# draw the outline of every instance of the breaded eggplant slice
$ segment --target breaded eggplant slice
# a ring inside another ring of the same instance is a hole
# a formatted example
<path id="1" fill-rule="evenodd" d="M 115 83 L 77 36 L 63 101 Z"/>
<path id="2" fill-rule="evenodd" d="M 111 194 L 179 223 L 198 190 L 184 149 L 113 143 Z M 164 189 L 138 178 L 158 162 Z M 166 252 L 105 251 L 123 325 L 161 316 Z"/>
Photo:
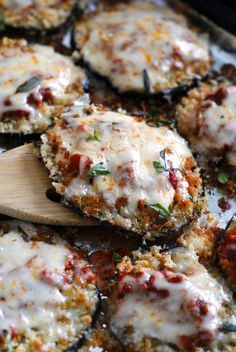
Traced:
<path id="1" fill-rule="evenodd" d="M 135 118 L 122 113 L 103 110 L 91 105 L 84 108 L 75 107 L 63 115 L 42 137 L 41 154 L 53 180 L 57 192 L 63 196 L 66 204 L 82 210 L 85 215 L 108 221 L 112 224 L 153 238 L 168 231 L 177 229 L 199 214 L 202 204 L 202 200 L 198 198 L 201 187 L 201 180 L 192 155 L 185 141 L 177 134 L 166 127 L 155 128 L 148 126 L 142 118 Z"/>
<path id="2" fill-rule="evenodd" d="M 17 222 L 15 226 L 11 224 L 9 230 L 1 232 L 0 241 L 0 351 L 39 352 L 37 351 L 54 352 L 63 351 L 70 346 L 78 342 L 92 322 L 98 301 L 98 297 L 95 282 L 95 277 L 84 253 L 62 241 L 51 229 L 44 226 L 35 227 L 30 224 Z"/>
<path id="3" fill-rule="evenodd" d="M 207 83 L 201 83 L 199 87 L 189 91 L 188 96 L 183 98 L 180 104 L 177 108 L 178 122 L 179 131 L 188 138 L 193 149 L 201 155 L 204 155 L 210 161 L 214 155 L 226 156 L 227 160 L 232 166 L 236 166 L 236 87 L 229 83 L 230 82 L 219 83 L 215 81 L 211 81 Z"/>
<path id="4" fill-rule="evenodd" d="M 206 210 L 202 215 L 202 216 L 195 221 L 192 221 L 184 230 L 182 234 L 178 237 L 177 242 L 178 246 L 185 247 L 196 253 L 196 254 L 201 262 L 211 262 L 213 258 L 215 251 L 217 241 L 218 237 L 218 230 L 219 232 L 218 222 L 215 217 L 211 214 L 209 210 Z"/>
<path id="5" fill-rule="evenodd" d="M 228 228 L 226 229 L 224 238 L 221 243 L 219 249 L 219 254 L 218 252 L 220 266 L 222 270 L 226 276 L 229 283 L 236 293 L 236 215 L 235 215 L 230 222 Z"/>
<path id="6" fill-rule="evenodd" d="M 232 352 L 236 342 L 236 332 L 230 333 L 223 333 L 219 331 L 224 323 L 235 319 L 235 313 L 233 309 L 233 300 L 230 291 L 225 287 L 199 263 L 195 253 L 183 248 L 178 248 L 170 252 L 159 252 L 158 247 L 152 247 L 149 252 L 143 253 L 134 251 L 132 259 L 126 257 L 118 265 L 118 276 L 113 288 L 109 303 L 110 317 L 110 325 L 113 332 L 123 343 L 126 351 L 164 352 L 181 351 L 189 352 L 198 351 L 216 352 L 221 351 Z"/>
<path id="7" fill-rule="evenodd" d="M 6 26 L 17 29 L 21 29 L 37 31 L 50 31 L 54 30 L 58 28 L 66 22 L 71 15 L 76 5 L 76 0 L 28 0 L 24 1 L 20 0 L 0 0 L 0 10 L 3 15 L 4 23 Z"/>
<path id="8" fill-rule="evenodd" d="M 0 40 L 0 133 L 21 133 L 25 134 L 34 133 L 42 133 L 52 122 L 52 117 L 63 109 L 64 105 L 70 105 L 83 94 L 83 84 L 85 80 L 84 72 L 79 67 L 75 66 L 71 58 L 67 57 L 55 52 L 53 48 L 42 45 L 30 45 L 24 40 L 15 40 L 4 38 Z"/>
<path id="9" fill-rule="evenodd" d="M 138 1 L 125 4 L 117 4 L 92 14 L 83 20 L 78 22 L 75 29 L 75 41 L 84 61 L 95 71 L 109 79 L 113 86 L 121 92 L 133 91 L 143 93 L 155 93 L 191 83 L 194 79 L 205 75 L 209 67 L 209 57 L 208 46 L 206 38 L 190 30 L 184 17 L 173 12 L 169 7 L 143 1 Z"/>

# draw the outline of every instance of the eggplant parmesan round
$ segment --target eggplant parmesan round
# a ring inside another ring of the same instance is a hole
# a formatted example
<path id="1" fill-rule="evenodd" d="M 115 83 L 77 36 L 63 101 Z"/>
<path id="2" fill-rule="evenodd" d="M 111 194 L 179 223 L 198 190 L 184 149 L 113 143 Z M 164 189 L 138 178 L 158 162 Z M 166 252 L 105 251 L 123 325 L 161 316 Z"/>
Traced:
<path id="1" fill-rule="evenodd" d="M 205 155 L 208 159 L 215 155 L 226 156 L 227 161 L 233 166 L 236 166 L 236 87 L 228 82 L 220 83 L 213 81 L 206 83 L 201 83 L 199 87 L 191 90 L 188 94 L 188 96 L 183 98 L 180 104 L 177 108 L 179 131 L 188 138 L 193 149 L 201 155 Z"/>
<path id="2" fill-rule="evenodd" d="M 26 134 L 43 132 L 52 122 L 52 117 L 56 114 L 60 112 L 65 105 L 71 104 L 83 94 L 83 84 L 85 80 L 84 72 L 80 68 L 75 66 L 73 62 L 70 58 L 55 52 L 53 48 L 41 45 L 30 45 L 24 40 L 15 40 L 4 38 L 0 41 L 0 133 L 21 133 Z"/>
<path id="3" fill-rule="evenodd" d="M 134 118 L 123 113 L 108 111 L 91 105 L 86 107 L 75 107 L 63 114 L 42 138 L 41 154 L 53 180 L 57 192 L 63 196 L 65 204 L 81 210 L 87 216 L 92 216 L 128 230 L 154 237 L 179 228 L 198 215 L 203 203 L 199 195 L 201 187 L 201 180 L 192 155 L 185 141 L 177 134 L 166 127 L 155 128 L 147 125 L 141 117 Z"/>
<path id="4" fill-rule="evenodd" d="M 0 351 L 35 352 L 43 351 L 54 352 L 63 351 L 78 341 L 84 334 L 92 321 L 98 301 L 95 279 L 92 269 L 83 252 L 68 245 L 50 230 L 44 226 L 35 226 L 25 223 L 18 223 L 19 228 L 11 225 L 10 229 L 1 234 L 0 243 Z"/>
<path id="5" fill-rule="evenodd" d="M 126 257 L 118 265 L 118 277 L 114 285 L 109 304 L 110 316 L 110 325 L 113 332 L 124 345 L 126 351 L 166 352 L 179 351 L 192 352 L 196 351 L 219 352 L 225 351 L 232 352 L 236 342 L 236 332 L 223 332 L 223 326 L 231 321 L 235 321 L 236 313 L 233 309 L 233 301 L 231 293 L 199 263 L 195 253 L 183 248 L 178 248 L 170 252 L 159 252 L 158 247 L 152 247 L 150 251 L 145 253 L 135 252 L 132 259 Z"/>
<path id="6" fill-rule="evenodd" d="M 26 30 L 33 30 L 39 31 L 46 30 L 46 31 L 58 28 L 67 21 L 76 5 L 76 0 L 9 0 L 0 0 L 0 10 L 3 17 L 4 24 L 13 28 L 23 28 Z"/>
<path id="7" fill-rule="evenodd" d="M 189 29 L 185 18 L 167 7 L 144 1 L 139 1 L 126 4 L 117 4 L 92 14 L 76 24 L 75 41 L 84 61 L 95 71 L 109 79 L 113 86 L 122 92 L 133 91 L 144 93 L 154 93 L 190 83 L 196 78 L 205 75 L 209 66 L 209 57 L 207 39 Z"/>

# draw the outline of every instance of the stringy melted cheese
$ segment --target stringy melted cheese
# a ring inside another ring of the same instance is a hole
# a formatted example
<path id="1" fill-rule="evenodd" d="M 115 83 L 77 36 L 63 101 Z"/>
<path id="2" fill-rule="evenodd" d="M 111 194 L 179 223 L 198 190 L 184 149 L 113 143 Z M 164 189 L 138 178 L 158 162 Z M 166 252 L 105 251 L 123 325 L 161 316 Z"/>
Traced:
<path id="1" fill-rule="evenodd" d="M 87 160 L 91 160 L 91 167 L 102 162 L 109 172 L 109 175 L 99 175 L 93 178 L 92 185 L 84 174 L 72 179 L 69 185 L 65 186 L 65 195 L 67 199 L 84 196 L 101 194 L 108 207 L 115 207 L 116 201 L 122 197 L 127 197 L 127 205 L 123 207 L 123 213 L 127 218 L 136 212 L 139 200 L 143 200 L 148 204 L 159 203 L 167 209 L 172 204 L 176 190 L 185 200 L 188 196 L 188 184 L 182 172 L 184 163 L 191 153 L 184 140 L 179 136 L 166 127 L 154 128 L 147 125 L 144 120 L 136 119 L 120 113 L 112 112 L 101 112 L 97 111 L 88 116 L 76 117 L 76 112 L 70 112 L 63 116 L 67 126 L 63 131 L 60 127 L 54 127 L 52 136 L 56 134 L 60 144 L 61 151 L 56 154 L 55 161 L 57 165 L 63 159 L 65 150 L 69 152 L 70 157 L 77 154 L 81 156 L 79 166 L 81 173 Z M 164 165 L 164 161 L 159 153 L 166 149 L 166 167 L 171 167 L 177 169 L 175 173 L 178 180 L 177 190 L 174 189 L 169 180 L 169 172 L 157 172 L 153 165 L 153 161 L 157 161 Z M 93 136 L 95 130 L 100 141 L 87 141 L 89 137 Z"/>
<path id="2" fill-rule="evenodd" d="M 9 332 L 13 331 L 21 336 L 25 336 L 27 341 L 34 339 L 35 335 L 41 337 L 44 343 L 42 351 L 53 351 L 56 346 L 56 340 L 65 341 L 65 347 L 71 341 L 83 333 L 88 324 L 91 322 L 91 318 L 86 320 L 85 317 L 94 310 L 97 300 L 96 291 L 94 285 L 88 287 L 81 285 L 79 292 L 76 283 L 66 283 L 65 270 L 66 260 L 71 257 L 71 252 L 64 244 L 60 242 L 55 245 L 51 245 L 43 242 L 25 242 L 19 233 L 15 231 L 12 231 L 0 238 L 0 336 L 2 331 L 5 330 Z M 77 269 L 78 273 L 87 264 L 82 258 L 80 264 Z M 86 274 L 84 274 L 84 278 L 89 275 L 88 269 Z M 83 303 L 76 303 L 76 299 L 80 299 L 78 300 Z"/>
<path id="3" fill-rule="evenodd" d="M 128 272 L 119 280 L 118 289 L 118 294 L 126 287 L 131 287 L 131 292 L 124 293 L 124 297 L 118 299 L 115 303 L 115 310 L 111 319 L 111 325 L 114 332 L 119 336 L 124 338 L 126 343 L 139 343 L 145 338 L 157 339 L 164 343 L 171 343 L 177 346 L 181 347 L 181 336 L 197 336 L 202 331 L 209 332 L 213 337 L 222 321 L 220 314 L 222 307 L 222 303 L 229 301 L 229 296 L 217 282 L 213 277 L 211 277 L 204 267 L 197 262 L 197 258 L 195 256 L 194 268 L 194 272 L 192 267 L 189 273 L 182 273 L 186 267 L 185 259 L 177 264 L 177 269 L 175 273 L 168 271 L 159 271 L 147 268 L 139 269 L 136 277 Z M 199 314 L 198 308 L 201 301 L 207 309 L 205 314 Z M 147 282 L 150 282 L 150 277 L 152 282 L 151 289 L 143 290 Z M 175 282 L 176 272 L 180 280 L 179 282 Z M 126 334 L 128 327 L 132 327 L 131 332 Z"/>
<path id="4" fill-rule="evenodd" d="M 67 91 L 68 87 L 74 83 L 81 86 L 85 78 L 84 74 L 81 69 L 75 66 L 70 58 L 61 55 L 55 52 L 53 48 L 41 45 L 35 45 L 27 46 L 27 42 L 23 40 L 19 41 L 13 41 L 9 43 L 8 39 L 5 40 L 7 44 L 5 47 L 3 39 L 3 44 L 0 48 L 0 126 L 1 124 L 1 117 L 5 113 L 13 111 L 16 115 L 12 120 L 17 120 L 17 111 L 28 112 L 28 118 L 20 118 L 20 124 L 15 132 L 20 132 L 27 133 L 39 130 L 44 130 L 51 122 L 53 112 L 57 104 L 65 105 L 73 102 L 74 99 L 78 98 L 79 93 L 75 90 Z M 42 76 L 43 80 L 34 88 L 26 92 L 16 93 L 18 87 L 30 79 L 36 76 Z M 42 102 L 43 97 L 41 92 L 49 89 L 55 104 L 44 103 L 38 107 L 38 106 L 28 100 L 29 95 L 33 96 L 37 101 Z M 11 124 L 11 119 L 7 123 Z"/>
<path id="5" fill-rule="evenodd" d="M 86 20 L 77 23 L 76 41 L 83 57 L 90 66 L 100 74 L 109 78 L 114 86 L 121 91 L 127 91 L 131 90 L 155 92 L 190 82 L 193 78 L 206 73 L 209 63 L 209 57 L 207 43 L 205 39 L 188 29 L 186 19 L 182 16 L 175 13 L 167 7 L 160 6 L 146 2 L 137 2 L 126 4 L 120 4 L 113 7 L 108 11 L 101 11 Z M 143 69 L 147 74 L 148 87 L 145 88 Z"/>

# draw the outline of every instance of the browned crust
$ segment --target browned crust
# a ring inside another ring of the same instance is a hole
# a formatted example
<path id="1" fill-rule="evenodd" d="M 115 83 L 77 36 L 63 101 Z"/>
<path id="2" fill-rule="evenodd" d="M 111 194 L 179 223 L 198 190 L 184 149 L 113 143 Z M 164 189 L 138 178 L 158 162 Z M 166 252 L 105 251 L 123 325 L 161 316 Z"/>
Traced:
<path id="1" fill-rule="evenodd" d="M 75 209 L 81 210 L 85 216 L 93 216 L 103 221 L 107 221 L 112 224 L 123 228 L 127 230 L 136 232 L 145 236 L 146 238 L 151 239 L 164 235 L 172 231 L 176 231 L 200 215 L 205 205 L 204 199 L 200 197 L 201 189 L 201 179 L 199 175 L 199 171 L 196 167 L 194 159 L 190 156 L 186 161 L 184 167 L 186 180 L 189 182 L 189 190 L 190 198 L 184 199 L 176 191 L 174 202 L 169 210 L 173 215 L 166 219 L 158 216 L 157 212 L 140 200 L 137 211 L 132 217 L 131 226 L 126 226 L 124 223 L 125 217 L 122 216 L 122 204 L 125 204 L 122 198 L 116 205 L 116 209 L 107 206 L 101 195 L 91 196 L 87 195 L 82 197 L 78 196 L 73 196 L 70 200 L 64 197 L 65 186 L 69 184 L 73 178 L 78 176 L 70 168 L 68 152 L 60 147 L 60 138 L 54 133 L 53 130 L 42 136 L 43 144 L 43 148 L 41 148 L 41 153 L 46 166 L 53 181 L 57 192 L 63 196 L 63 202 L 67 205 L 71 206 Z M 59 151 L 64 153 L 64 160 L 55 164 L 55 154 Z M 65 121 L 62 118 L 55 123 L 62 128 L 66 128 Z"/>

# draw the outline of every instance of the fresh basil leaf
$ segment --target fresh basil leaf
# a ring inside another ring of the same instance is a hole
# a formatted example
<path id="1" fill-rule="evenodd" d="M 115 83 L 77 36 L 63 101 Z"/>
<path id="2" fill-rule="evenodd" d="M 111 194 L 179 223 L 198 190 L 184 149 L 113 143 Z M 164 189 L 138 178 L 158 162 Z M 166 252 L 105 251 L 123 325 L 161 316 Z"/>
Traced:
<path id="1" fill-rule="evenodd" d="M 161 164 L 161 163 L 157 161 L 153 161 L 153 165 L 155 169 L 157 172 L 158 173 L 160 173 L 164 171 L 165 170 L 165 166 Z"/>
<path id="2" fill-rule="evenodd" d="M 171 216 L 170 212 L 160 204 L 159 203 L 155 203 L 157 204 L 150 205 L 150 209 L 151 208 L 157 211 L 159 214 L 160 215 L 165 218 L 167 218 Z"/>
<path id="3" fill-rule="evenodd" d="M 236 332 L 236 325 L 228 322 L 223 323 L 220 327 L 221 332 L 222 331 L 235 332 Z"/>
<path id="4" fill-rule="evenodd" d="M 88 137 L 87 139 L 86 137 L 86 141 L 96 141 L 100 142 L 101 141 L 98 134 L 96 130 L 95 129 L 93 135 Z"/>
<path id="5" fill-rule="evenodd" d="M 144 89 L 146 93 L 150 93 L 151 87 L 151 83 L 150 78 L 146 69 L 145 68 L 142 72 L 143 78 Z"/>
<path id="6" fill-rule="evenodd" d="M 43 79 L 43 77 L 41 76 L 34 76 L 25 82 L 17 88 L 16 93 L 20 93 L 27 92 L 33 89 L 39 85 Z"/>
<path id="7" fill-rule="evenodd" d="M 229 178 L 229 177 L 228 173 L 222 170 L 218 172 L 217 178 L 218 182 L 222 184 L 226 184 L 228 182 Z"/>
<path id="8" fill-rule="evenodd" d="M 3 31 L 5 28 L 5 18 L 4 13 L 0 11 L 0 31 Z"/>
<path id="9" fill-rule="evenodd" d="M 105 165 L 102 163 L 98 163 L 100 164 L 97 164 L 91 167 L 90 168 L 85 175 L 85 178 L 96 177 L 94 176 L 101 175 L 106 175 L 110 173 L 107 169 Z"/>
<path id="10" fill-rule="evenodd" d="M 118 264 L 120 262 L 121 258 L 122 258 L 120 254 L 116 252 L 113 252 L 113 258 L 114 264 Z"/>

